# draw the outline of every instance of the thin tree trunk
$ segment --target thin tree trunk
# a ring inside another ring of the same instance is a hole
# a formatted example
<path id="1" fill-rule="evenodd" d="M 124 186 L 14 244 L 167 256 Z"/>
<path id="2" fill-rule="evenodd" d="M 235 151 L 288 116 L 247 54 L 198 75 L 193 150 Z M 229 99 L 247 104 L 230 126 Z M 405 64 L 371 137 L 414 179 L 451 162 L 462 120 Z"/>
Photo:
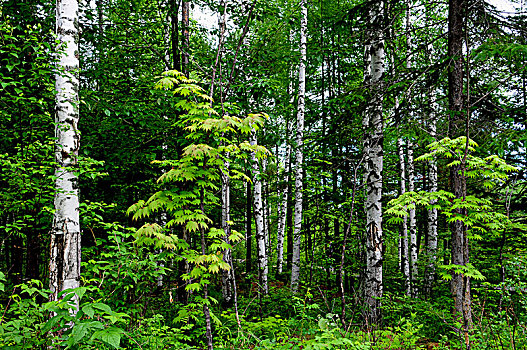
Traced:
<path id="1" fill-rule="evenodd" d="M 207 346 L 208 350 L 213 350 L 213 341 L 211 321 L 210 311 L 208 305 L 208 283 L 205 283 L 203 287 L 204 295 L 203 311 L 204 313 L 206 330 Z M 206 241 L 205 234 L 205 228 L 202 226 L 200 226 L 201 242 L 201 251 L 202 255 L 206 255 L 207 251 Z M 202 189 L 200 200 L 200 207 L 202 215 L 205 215 L 204 204 L 204 193 Z"/>
<path id="2" fill-rule="evenodd" d="M 425 292 L 428 297 L 430 297 L 435 276 L 435 267 L 438 241 L 437 228 L 438 213 L 437 209 L 433 208 L 428 211 L 428 216 L 427 231 L 428 235 L 427 246 L 427 255 L 428 263 L 425 278 Z M 437 161 L 433 159 L 429 161 L 429 192 L 437 192 L 438 188 Z M 436 136 L 436 124 L 435 115 L 431 115 L 429 130 L 430 134 L 434 139 Z M 435 205 L 435 200 L 430 203 Z M 434 114 L 433 109 L 431 114 Z"/>
<path id="3" fill-rule="evenodd" d="M 415 208 L 411 208 L 409 211 L 409 218 L 408 216 L 409 224 L 410 248 L 410 264 L 411 286 L 411 296 L 416 298 L 418 291 L 417 287 L 418 273 L 418 260 L 416 214 Z M 410 138 L 408 138 L 407 145 L 408 176 L 408 190 L 412 193 L 415 189 L 414 176 L 415 178 L 414 169 L 413 144 Z"/>
<path id="4" fill-rule="evenodd" d="M 370 5 L 367 21 L 367 30 L 365 46 L 365 61 L 364 84 L 368 90 L 367 105 L 363 116 L 364 138 L 365 177 L 366 193 L 365 207 L 366 217 L 366 262 L 365 287 L 366 319 L 371 324 L 377 324 L 381 322 L 381 300 L 383 293 L 383 246 L 382 223 L 382 181 L 383 159 L 383 116 L 382 97 L 384 66 L 385 62 L 383 22 L 384 16 L 384 1 L 376 1 Z"/>
<path id="5" fill-rule="evenodd" d="M 64 46 L 64 52 L 60 53 L 58 59 L 56 78 L 56 125 L 55 130 L 56 144 L 55 159 L 57 163 L 55 186 L 56 190 L 54 202 L 55 210 L 51 232 L 50 275 L 50 300 L 58 300 L 58 294 L 63 290 L 80 287 L 81 238 L 80 233 L 79 210 L 79 195 L 77 174 L 79 145 L 80 136 L 77 127 L 79 119 L 79 98 L 78 91 L 79 87 L 78 32 L 78 4 L 76 0 L 57 0 L 56 30 L 59 43 Z M 77 312 L 79 305 L 78 296 L 72 299 L 74 304 L 73 313 Z"/>
<path id="6" fill-rule="evenodd" d="M 282 196 L 281 210 L 281 214 L 279 218 L 279 223 L 277 233 L 277 268 L 278 274 L 282 274 L 283 270 L 283 251 L 284 235 L 286 228 L 286 220 L 288 208 L 289 192 L 290 169 L 291 157 L 291 145 L 289 141 L 292 135 L 292 122 L 287 121 L 286 150 L 284 172 L 285 180 L 284 178 L 285 184 Z M 292 84 L 290 84 L 290 90 L 292 96 Z"/>
<path id="7" fill-rule="evenodd" d="M 405 287 L 406 295 L 410 297 L 412 289 L 410 276 L 408 234 L 407 217 L 405 216 L 401 227 L 400 244 L 400 253 L 401 269 L 403 273 L 405 283 Z M 406 162 L 404 154 L 404 142 L 402 138 L 397 139 L 397 145 L 399 157 L 400 175 L 400 195 L 404 194 L 406 191 L 406 168 L 405 164 Z"/>
<path id="8" fill-rule="evenodd" d="M 182 3 L 182 71 L 188 78 L 189 70 L 189 66 L 190 44 L 190 33 L 189 22 L 190 2 L 184 0 Z"/>
<path id="9" fill-rule="evenodd" d="M 229 238 L 231 233 L 230 222 L 230 180 L 228 172 L 230 165 L 228 161 L 224 161 L 224 168 L 221 172 L 222 188 L 221 187 L 222 197 L 222 227 L 225 233 L 224 240 L 227 244 L 231 243 Z M 234 272 L 232 268 L 232 252 L 230 248 L 223 251 L 223 259 L 232 269 L 222 271 L 222 293 L 224 305 L 231 305 L 233 301 L 234 275 L 233 277 Z"/>
<path id="10" fill-rule="evenodd" d="M 259 291 L 263 294 L 268 294 L 268 262 L 265 238 L 263 215 L 262 186 L 260 175 L 261 174 L 257 158 L 254 151 L 252 154 L 253 179 L 254 187 L 254 212 L 256 227 L 256 235 L 257 249 L 258 263 Z M 251 132 L 251 145 L 257 145 L 256 131 Z"/>
<path id="11" fill-rule="evenodd" d="M 268 258 L 268 262 L 272 259 L 270 245 L 269 222 L 268 201 L 268 185 L 267 181 L 264 176 L 262 179 L 262 203 L 263 227 L 264 235 L 266 250 L 266 254 Z M 263 174 L 267 174 L 267 157 L 262 160 L 262 170 Z"/>
<path id="12" fill-rule="evenodd" d="M 417 298 L 418 288 L 417 290 L 418 270 L 417 257 L 418 253 L 417 240 L 416 215 L 415 208 L 410 208 L 408 218 L 410 242 L 410 246 L 409 257 L 411 282 L 410 285 L 410 294 L 413 298 Z M 413 149 L 413 144 L 410 136 L 408 136 L 407 145 L 407 158 L 408 164 L 407 168 L 408 174 L 408 190 L 412 193 L 415 189 L 414 181 L 415 179 Z M 411 38 L 410 34 L 411 28 L 410 17 L 410 8 L 411 4 L 407 0 L 406 7 L 406 68 L 409 73 L 411 69 Z M 410 95 L 406 104 L 407 108 L 406 111 L 408 120 L 412 121 L 412 100 Z"/>
<path id="13" fill-rule="evenodd" d="M 170 2 L 169 16 L 170 20 L 170 29 L 172 61 L 172 68 L 179 71 L 181 70 L 181 62 L 179 50 L 179 20 L 178 16 L 180 4 L 180 0 L 169 0 Z"/>
<path id="14" fill-rule="evenodd" d="M 249 181 L 246 188 L 246 273 L 249 274 L 252 270 L 252 210 L 252 187 Z"/>
<path id="15" fill-rule="evenodd" d="M 307 0 L 300 0 L 301 11 L 300 44 L 300 57 L 299 70 L 298 107 L 296 137 L 296 143 L 295 182 L 295 199 L 294 220 L 293 243 L 292 272 L 291 270 L 291 289 L 295 294 L 298 290 L 300 275 L 300 248 L 301 242 L 303 194 L 303 142 L 304 124 L 305 102 L 305 90 L 306 78 L 305 73 L 307 57 L 306 53 L 307 41 Z"/>

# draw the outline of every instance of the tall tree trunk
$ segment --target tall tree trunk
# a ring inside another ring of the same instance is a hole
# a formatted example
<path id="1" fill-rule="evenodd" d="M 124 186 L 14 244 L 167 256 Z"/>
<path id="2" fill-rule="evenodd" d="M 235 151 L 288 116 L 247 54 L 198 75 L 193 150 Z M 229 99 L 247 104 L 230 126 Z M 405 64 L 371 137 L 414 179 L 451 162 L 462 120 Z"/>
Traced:
<path id="1" fill-rule="evenodd" d="M 436 208 L 431 208 L 428 212 L 427 232 L 428 236 L 427 245 L 427 255 L 428 263 L 425 276 L 425 292 L 428 297 L 430 297 L 435 275 L 435 267 L 438 241 L 437 228 L 438 212 Z M 429 182 L 429 192 L 437 192 L 438 186 L 437 161 L 434 159 L 430 159 L 428 168 L 429 174 L 428 178 Z M 430 119 L 429 130 L 430 134 L 434 139 L 436 136 L 436 123 L 434 107 L 432 104 L 432 109 L 429 117 Z M 435 200 L 430 203 L 435 205 Z M 432 93 L 431 96 L 435 96 Z"/>
<path id="2" fill-rule="evenodd" d="M 265 238 L 263 212 L 262 189 L 262 183 L 260 177 L 261 174 L 258 162 L 254 151 L 252 154 L 253 179 L 254 187 L 254 212 L 256 227 L 256 239 L 257 247 L 258 265 L 259 289 L 262 294 L 268 294 L 268 261 Z M 257 143 L 256 133 L 254 130 L 251 134 L 251 145 L 256 145 Z"/>
<path id="3" fill-rule="evenodd" d="M 246 245 L 246 274 L 252 272 L 252 210 L 252 187 L 249 181 L 246 186 Z"/>
<path id="4" fill-rule="evenodd" d="M 268 258 L 268 263 L 272 257 L 271 253 L 270 244 L 269 219 L 268 202 L 268 185 L 265 175 L 262 179 L 262 207 L 263 225 L 264 237 L 266 249 L 266 254 Z M 267 173 L 267 165 L 268 167 L 267 157 L 262 160 L 262 173 L 265 174 Z"/>
<path id="5" fill-rule="evenodd" d="M 224 241 L 230 245 L 230 235 L 231 231 L 230 226 L 230 177 L 229 172 L 230 164 L 228 160 L 230 154 L 227 152 L 223 161 L 223 168 L 221 171 L 221 187 L 222 209 L 222 227 L 224 231 Z M 212 76 L 210 88 L 210 97 L 213 98 L 218 67 L 220 68 L 220 82 L 221 80 L 221 62 L 224 50 L 223 44 L 225 35 L 227 7 L 224 0 L 220 1 L 220 8 L 223 8 L 223 12 L 218 15 L 218 24 L 219 30 L 218 47 L 216 57 L 212 71 Z M 233 300 L 234 276 L 232 269 L 222 270 L 222 291 L 223 301 L 226 305 L 230 305 Z M 229 266 L 233 266 L 232 261 L 232 250 L 229 248 L 224 250 L 223 255 L 223 259 Z M 222 117 L 223 115 L 223 101 L 222 104 Z M 210 108 L 213 104 L 211 99 Z M 221 97 L 221 88 L 220 95 Z"/>
<path id="6" fill-rule="evenodd" d="M 211 320 L 210 311 L 208 305 L 209 304 L 208 299 L 208 283 L 204 283 L 203 288 L 204 296 L 203 309 L 205 320 L 206 331 L 207 345 L 207 350 L 213 350 L 213 340 Z M 207 255 L 207 250 L 205 232 L 205 228 L 202 226 L 200 226 L 201 246 L 201 255 Z M 204 202 L 204 191 L 202 189 L 200 199 L 200 206 L 201 214 L 205 217 Z"/>
<path id="7" fill-rule="evenodd" d="M 80 286 L 81 241 L 80 233 L 78 179 L 76 173 L 78 166 L 78 157 L 80 136 L 77 127 L 79 119 L 79 98 L 78 91 L 79 87 L 78 32 L 78 4 L 76 0 L 56 0 L 56 25 L 57 39 L 61 46 L 64 45 L 64 51 L 59 54 L 57 66 L 58 71 L 55 76 L 56 80 L 56 121 L 55 132 L 56 142 L 55 159 L 57 163 L 55 187 L 56 191 L 54 202 L 55 210 L 51 232 L 50 267 L 50 300 L 58 300 L 58 294 L 65 289 L 76 288 Z M 79 301 L 76 295 L 73 299 L 75 305 L 73 312 L 77 312 L 79 305 Z"/>
<path id="8" fill-rule="evenodd" d="M 190 44 L 190 33 L 189 22 L 190 2 L 184 0 L 182 3 L 182 62 L 182 71 L 188 78 L 189 70 L 189 66 Z"/>
<path id="9" fill-rule="evenodd" d="M 289 186 L 290 168 L 291 146 L 289 139 L 292 133 L 292 122 L 287 121 L 287 131 L 286 144 L 287 142 L 286 150 L 284 170 L 284 179 L 285 183 L 282 194 L 282 202 L 278 204 L 280 207 L 280 214 L 278 219 L 277 240 L 277 274 L 282 274 L 283 270 L 283 254 L 284 235 L 286 227 L 287 206 L 289 197 Z"/>
<path id="10" fill-rule="evenodd" d="M 180 0 L 169 0 L 170 2 L 169 6 L 170 30 L 171 43 L 172 63 L 172 68 L 179 71 L 181 70 L 181 61 L 179 49 L 179 15 Z"/>
<path id="11" fill-rule="evenodd" d="M 364 84 L 368 91 L 367 104 L 363 117 L 364 139 L 365 178 L 366 192 L 365 208 L 366 216 L 366 260 L 365 289 L 366 317 L 369 323 L 378 324 L 381 320 L 381 300 L 383 293 L 383 246 L 382 223 L 382 181 L 383 159 L 383 91 L 383 78 L 385 61 L 384 44 L 384 1 L 376 1 L 368 8 L 367 19 L 367 29 L 365 47 L 365 61 Z"/>
<path id="12" fill-rule="evenodd" d="M 409 215 L 408 219 L 409 223 L 410 247 L 410 264 L 411 286 L 411 296 L 415 298 L 417 297 L 418 290 L 417 286 L 418 276 L 418 254 L 417 237 L 416 214 L 415 208 L 411 208 L 409 211 Z M 413 144 L 409 136 L 407 143 L 408 178 L 408 190 L 411 192 L 415 191 L 415 186 L 414 177 L 415 179 L 414 168 Z"/>
<path id="13" fill-rule="evenodd" d="M 463 45 L 465 13 L 468 3 L 464 0 L 449 0 L 448 48 L 449 64 L 448 78 L 449 92 L 449 110 L 450 114 L 449 125 L 449 137 L 454 138 L 468 134 L 468 122 L 464 114 L 464 99 L 463 95 L 464 75 Z M 470 287 L 470 278 L 462 273 L 453 273 L 451 284 L 451 290 L 454 300 L 454 317 L 462 323 L 463 329 L 459 330 L 465 338 L 468 349 L 470 346 L 468 333 L 472 326 L 471 294 Z M 451 244 L 452 264 L 466 266 L 469 262 L 469 249 L 466 228 L 462 221 L 454 221 L 451 225 Z M 466 179 L 465 175 L 466 165 L 466 159 L 464 158 L 459 164 L 451 168 L 450 178 L 452 191 L 456 198 L 463 200 L 466 196 Z M 466 210 L 460 209 L 455 211 L 455 215 L 466 215 Z"/>
<path id="14" fill-rule="evenodd" d="M 401 227 L 400 242 L 400 260 L 401 268 L 404 278 L 406 295 L 410 297 L 412 289 L 410 275 L 409 253 L 408 236 L 408 232 L 407 217 L 405 216 Z M 402 138 L 397 139 L 397 145 L 399 157 L 400 177 L 400 191 L 399 191 L 402 196 L 406 191 L 406 161 L 404 153 L 404 142 Z"/>
<path id="15" fill-rule="evenodd" d="M 289 120 L 286 120 L 286 153 L 284 163 L 285 184 L 282 196 L 281 211 L 281 215 L 279 218 L 279 223 L 277 233 L 277 274 L 281 274 L 283 270 L 283 246 L 284 236 L 286 228 L 288 210 L 289 192 L 290 183 L 289 185 L 291 170 L 291 154 L 292 148 L 290 140 L 293 134 L 293 122 Z M 288 93 L 290 97 L 289 104 L 293 106 L 294 100 L 292 68 L 289 73 L 289 78 Z M 293 38 L 293 33 L 291 29 L 290 34 L 290 45 L 292 44 Z"/>
<path id="16" fill-rule="evenodd" d="M 306 51 L 307 43 L 307 0 L 301 0 L 301 16 L 300 39 L 300 58 L 298 78 L 299 79 L 298 98 L 298 107 L 296 137 L 296 142 L 295 181 L 295 197 L 294 220 L 293 243 L 292 272 L 291 270 L 291 289 L 295 294 L 298 290 L 300 275 L 300 248 L 301 242 L 303 194 L 303 140 L 304 124 L 305 102 L 305 92 L 306 78 L 305 73 L 307 57 Z"/>

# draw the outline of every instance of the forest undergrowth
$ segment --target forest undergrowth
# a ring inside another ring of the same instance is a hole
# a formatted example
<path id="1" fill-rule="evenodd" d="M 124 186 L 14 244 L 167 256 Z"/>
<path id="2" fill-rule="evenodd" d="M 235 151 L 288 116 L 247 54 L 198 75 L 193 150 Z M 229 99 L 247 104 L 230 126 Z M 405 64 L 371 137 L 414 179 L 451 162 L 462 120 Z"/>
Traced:
<path id="1" fill-rule="evenodd" d="M 0 322 L 0 348 L 5 349 L 201 349 L 205 348 L 205 325 L 202 308 L 203 300 L 198 293 L 189 293 L 187 305 L 175 301 L 178 285 L 165 276 L 170 270 L 170 255 L 154 255 L 149 253 L 149 249 L 133 244 L 133 231 L 114 224 L 102 224 L 111 231 L 107 239 L 98 239 L 96 246 L 88 250 L 83 265 L 82 287 L 64 292 L 64 299 L 48 302 L 50 292 L 36 279 L 15 286 L 6 284 L 5 276 L 0 272 L 2 311 Z M 346 293 L 345 320 L 341 316 L 341 297 L 332 280 L 330 284 L 303 282 L 299 293 L 293 295 L 285 282 L 279 278 L 271 281 L 268 295 L 264 296 L 258 293 L 259 288 L 253 276 L 242 274 L 237 277 L 238 293 L 238 317 L 233 306 L 220 305 L 221 290 L 211 289 L 209 298 L 215 349 L 465 349 L 464 340 L 457 331 L 460 326 L 453 321 L 447 281 L 440 282 L 428 300 L 401 296 L 402 277 L 395 274 L 386 281 L 387 290 L 382 301 L 383 325 L 365 325 L 359 299 L 352 290 Z M 527 286 L 522 260 L 508 265 L 515 280 L 508 280 L 499 288 L 484 282 L 474 287 L 474 323 L 470 336 L 471 349 L 525 349 L 527 345 Z M 75 293 L 80 299 L 80 309 L 75 316 L 71 312 L 71 299 Z M 164 277 L 163 285 L 159 286 L 160 275 Z M 216 274 L 211 280 L 220 278 Z"/>

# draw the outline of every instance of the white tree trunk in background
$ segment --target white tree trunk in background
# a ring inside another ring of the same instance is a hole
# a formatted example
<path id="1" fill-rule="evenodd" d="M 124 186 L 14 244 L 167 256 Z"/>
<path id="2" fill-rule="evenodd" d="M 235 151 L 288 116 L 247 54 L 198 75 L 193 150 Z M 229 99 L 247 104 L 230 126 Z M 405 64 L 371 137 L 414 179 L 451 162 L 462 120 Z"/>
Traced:
<path id="1" fill-rule="evenodd" d="M 264 237 L 265 241 L 268 260 L 271 260 L 272 254 L 271 256 L 270 241 L 269 225 L 268 196 L 268 184 L 265 176 L 262 180 L 262 201 L 263 209 L 262 207 L 264 230 Z M 265 175 L 267 172 L 267 168 L 268 164 L 267 157 L 262 160 L 262 170 Z"/>
<path id="2" fill-rule="evenodd" d="M 418 270 L 418 266 L 417 262 L 418 256 L 417 237 L 416 220 L 416 213 L 414 208 L 409 210 L 409 223 L 410 245 L 410 258 L 411 292 L 412 297 L 417 297 L 418 292 L 417 288 Z M 415 176 L 414 172 L 414 168 L 413 145 L 410 137 L 407 144 L 408 162 L 408 190 L 411 192 L 415 190 L 415 184 L 414 180 Z"/>
<path id="3" fill-rule="evenodd" d="M 365 46 L 365 55 L 364 84 L 368 89 L 368 101 L 363 117 L 364 139 L 365 175 L 366 195 L 365 205 L 366 219 L 366 262 L 365 285 L 365 302 L 367 307 L 366 314 L 368 323 L 377 325 L 381 320 L 381 300 L 383 293 L 383 246 L 382 223 L 382 201 L 383 141 L 383 109 L 382 105 L 383 99 L 383 84 L 382 80 L 385 67 L 383 10 L 384 6 L 384 1 L 375 1 L 369 8 Z"/>
<path id="4" fill-rule="evenodd" d="M 253 151 L 252 156 L 253 179 L 254 189 L 254 215 L 256 226 L 256 238 L 258 262 L 258 272 L 260 287 L 260 291 L 264 294 L 268 294 L 268 261 L 265 238 L 263 212 L 262 189 L 262 183 L 260 177 L 260 171 L 257 157 Z M 257 140 L 256 133 L 254 130 L 251 134 L 251 145 L 257 145 Z"/>
<path id="5" fill-rule="evenodd" d="M 277 266 L 278 274 L 281 274 L 283 270 L 283 247 L 286 224 L 287 209 L 289 197 L 289 183 L 290 179 L 291 157 L 292 148 L 290 140 L 292 139 L 293 131 L 293 122 L 286 119 L 287 128 L 286 137 L 286 151 L 284 163 L 284 176 L 285 186 L 283 190 L 280 215 L 278 219 L 277 240 Z M 289 84 L 288 88 L 289 100 L 289 104 L 292 106 L 294 102 L 293 73 L 292 65 L 289 72 Z M 293 30 L 291 28 L 289 37 L 291 47 L 293 42 L 294 34 Z"/>
<path id="6" fill-rule="evenodd" d="M 300 44 L 300 59 L 298 75 L 299 79 L 298 98 L 298 111 L 297 118 L 296 141 L 295 182 L 295 198 L 294 219 L 293 242 L 292 270 L 291 273 L 291 289 L 295 294 L 298 290 L 300 275 L 300 254 L 302 221 L 302 213 L 303 199 L 302 195 L 303 189 L 303 139 L 304 125 L 305 103 L 305 94 L 306 78 L 305 73 L 307 56 L 306 52 L 307 42 L 307 0 L 301 0 L 301 11 Z"/>
<path id="7" fill-rule="evenodd" d="M 425 291 L 428 296 L 430 295 L 435 275 L 435 266 L 438 240 L 437 231 L 437 224 L 438 214 L 437 209 L 433 208 L 428 211 L 428 237 L 427 252 L 428 264 L 425 277 Z M 437 192 L 438 188 L 438 184 L 437 163 L 435 159 L 431 159 L 429 163 L 429 192 Z M 434 139 L 436 136 L 436 125 L 434 105 L 432 105 L 431 119 L 429 127 L 430 134 Z M 435 204 L 434 200 L 431 204 Z"/>
<path id="8" fill-rule="evenodd" d="M 56 139 L 55 158 L 57 165 L 55 173 L 56 178 L 55 185 L 56 190 L 54 202 L 55 210 L 51 233 L 50 260 L 50 300 L 57 300 L 60 292 L 67 289 L 80 287 L 81 242 L 79 216 L 79 197 L 77 172 L 80 135 L 77 128 L 79 117 L 79 101 L 78 90 L 79 86 L 78 33 L 78 4 L 76 0 L 56 0 L 56 32 L 59 43 L 64 46 L 64 52 L 59 53 L 56 76 L 56 118 L 55 135 Z M 75 308 L 74 312 L 78 311 L 78 298 L 74 297 Z"/>
<path id="9" fill-rule="evenodd" d="M 285 185 L 282 194 L 282 202 L 283 203 L 279 204 L 281 208 L 280 213 L 278 220 L 277 239 L 277 266 L 278 274 L 281 274 L 283 271 L 283 267 L 284 239 L 286 224 L 287 207 L 289 196 L 290 163 L 291 151 L 291 144 L 287 138 L 286 143 L 287 143 L 286 150 L 284 170 L 284 177 Z M 292 134 L 292 122 L 287 122 L 287 135 L 289 139 Z M 292 95 L 292 86 L 289 91 Z"/>
<path id="10" fill-rule="evenodd" d="M 411 296 L 411 282 L 410 278 L 409 257 L 408 232 L 407 221 L 407 217 L 405 216 L 402 223 L 400 239 L 400 259 L 401 269 L 403 273 L 405 284 L 406 295 Z M 404 194 L 406 191 L 406 171 L 405 166 L 406 162 L 404 154 L 404 142 L 402 138 L 397 139 L 397 145 L 399 158 L 400 172 L 401 181 L 400 186 L 400 195 Z"/>

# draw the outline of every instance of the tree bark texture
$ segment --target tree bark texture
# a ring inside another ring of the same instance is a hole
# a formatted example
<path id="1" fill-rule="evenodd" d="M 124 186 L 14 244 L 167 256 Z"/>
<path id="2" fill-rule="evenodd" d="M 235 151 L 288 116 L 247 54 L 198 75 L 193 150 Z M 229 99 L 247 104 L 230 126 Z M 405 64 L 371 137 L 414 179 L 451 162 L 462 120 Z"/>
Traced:
<path id="1" fill-rule="evenodd" d="M 464 98 L 463 93 L 464 75 L 463 40 L 465 33 L 464 22 L 466 14 L 465 12 L 468 5 L 466 0 L 449 0 L 448 27 L 448 45 L 449 67 L 448 74 L 449 96 L 449 136 L 453 138 L 465 135 L 469 132 L 465 129 L 466 118 L 464 111 Z M 463 333 L 468 347 L 469 345 L 468 332 L 472 326 L 471 294 L 470 289 L 470 278 L 461 273 L 453 273 L 451 284 L 451 290 L 454 300 L 454 317 L 463 324 Z M 466 228 L 462 221 L 454 221 L 451 225 L 451 264 L 465 266 L 469 263 L 469 249 Z M 464 159 L 460 164 L 452 167 L 450 175 L 451 189 L 456 198 L 465 200 L 466 194 L 466 180 L 465 176 L 466 164 Z M 455 211 L 455 215 L 466 215 L 466 210 L 460 209 Z"/>
<path id="2" fill-rule="evenodd" d="M 169 8 L 170 28 L 171 45 L 172 61 L 172 68 L 179 71 L 181 70 L 181 61 L 179 49 L 179 16 L 178 16 L 180 4 L 180 0 L 170 0 Z"/>
<path id="3" fill-rule="evenodd" d="M 433 208 L 428 211 L 427 229 L 428 237 L 426 252 L 428 261 L 425 276 L 425 287 L 424 289 L 427 296 L 431 295 L 432 288 L 435 276 L 435 268 L 438 240 L 437 230 L 438 220 L 438 213 L 437 209 Z M 428 171 L 429 173 L 428 177 L 429 187 L 429 192 L 437 192 L 438 188 L 438 182 L 437 163 L 435 159 L 429 161 Z M 432 109 L 429 128 L 430 135 L 434 138 L 436 137 L 436 123 L 434 111 Z M 435 200 L 430 203 L 435 205 Z"/>
<path id="4" fill-rule="evenodd" d="M 64 51 L 59 53 L 58 58 L 56 78 L 56 120 L 55 135 L 56 139 L 55 158 L 57 165 L 56 171 L 55 192 L 54 204 L 55 210 L 51 232 L 50 263 L 50 300 L 57 300 L 60 292 L 67 289 L 80 287 L 81 244 L 79 214 L 79 200 L 78 179 L 76 173 L 78 166 L 78 158 L 80 135 L 77 128 L 79 117 L 79 98 L 78 94 L 79 84 L 78 35 L 78 4 L 76 0 L 56 0 L 56 30 L 57 38 Z M 78 298 L 74 296 L 73 300 L 75 304 L 74 313 L 78 310 Z"/>
<path id="5" fill-rule="evenodd" d="M 182 3 L 182 62 L 182 71 L 188 78 L 189 70 L 190 41 L 189 17 L 190 7 L 190 2 L 184 0 Z"/>
<path id="6" fill-rule="evenodd" d="M 307 45 L 307 0 L 301 0 L 300 50 L 300 59 L 298 75 L 299 82 L 298 93 L 298 109 L 297 118 L 295 164 L 295 196 L 294 219 L 293 242 L 293 250 L 291 280 L 291 289 L 295 294 L 298 290 L 300 277 L 300 253 L 302 224 L 303 190 L 303 141 L 304 125 L 305 103 L 305 98 L 306 78 L 305 74 L 307 55 L 306 51 Z"/>
<path id="7" fill-rule="evenodd" d="M 365 165 L 364 171 L 366 190 L 365 210 L 366 216 L 366 258 L 365 287 L 366 319 L 371 324 L 378 324 L 381 320 L 381 300 L 383 293 L 383 245 L 382 222 L 382 202 L 383 140 L 383 113 L 382 101 L 383 77 L 385 66 L 384 39 L 383 27 L 384 7 L 384 1 L 376 1 L 368 8 L 365 48 L 364 84 L 367 90 L 367 103 L 363 117 L 364 138 L 363 142 Z"/>
<path id="8" fill-rule="evenodd" d="M 286 137 L 286 151 L 284 163 L 285 184 L 284 189 L 282 194 L 281 213 L 280 217 L 278 218 L 277 241 L 277 273 L 281 274 L 283 270 L 283 245 L 286 228 L 289 196 L 289 183 L 291 171 L 291 156 L 292 148 L 290 140 L 293 134 L 293 122 L 288 120 L 286 122 L 287 126 Z M 292 70 L 289 71 L 290 79 L 288 89 L 288 93 L 290 97 L 289 103 L 293 106 L 294 100 Z M 290 31 L 290 43 L 292 43 L 293 39 L 292 31 Z"/>
<path id="9" fill-rule="evenodd" d="M 409 258 L 408 231 L 407 216 L 403 217 L 403 222 L 400 229 L 400 258 L 401 270 L 403 274 L 404 278 L 405 287 L 406 295 L 409 296 L 411 295 L 411 288 L 410 269 Z M 403 195 L 406 191 L 406 163 L 404 146 L 404 142 L 402 138 L 397 139 L 397 144 L 399 159 L 400 181 L 400 195 Z"/>
<path id="10" fill-rule="evenodd" d="M 246 266 L 246 273 L 250 273 L 252 270 L 252 212 L 253 214 L 252 205 L 252 188 L 251 183 L 247 183 L 246 192 L 246 262 L 245 260 Z"/>
<path id="11" fill-rule="evenodd" d="M 255 153 L 253 151 L 252 156 L 253 179 L 254 189 L 254 212 L 256 227 L 256 239 L 257 247 L 258 265 L 259 289 L 261 293 L 266 294 L 268 293 L 268 261 L 265 238 L 264 225 L 262 192 L 261 171 L 260 173 L 259 163 Z M 251 134 L 251 145 L 257 145 L 257 140 L 256 133 L 254 130 Z"/>
<path id="12" fill-rule="evenodd" d="M 418 285 L 418 254 L 417 237 L 416 214 L 415 208 L 411 208 L 409 211 L 409 215 L 408 219 L 409 223 L 410 249 L 410 264 L 411 286 L 411 296 L 416 298 L 418 294 L 417 283 Z M 414 180 L 415 176 L 414 168 L 413 145 L 411 138 L 408 138 L 407 145 L 408 176 L 408 190 L 411 192 L 415 191 L 415 184 Z"/>

